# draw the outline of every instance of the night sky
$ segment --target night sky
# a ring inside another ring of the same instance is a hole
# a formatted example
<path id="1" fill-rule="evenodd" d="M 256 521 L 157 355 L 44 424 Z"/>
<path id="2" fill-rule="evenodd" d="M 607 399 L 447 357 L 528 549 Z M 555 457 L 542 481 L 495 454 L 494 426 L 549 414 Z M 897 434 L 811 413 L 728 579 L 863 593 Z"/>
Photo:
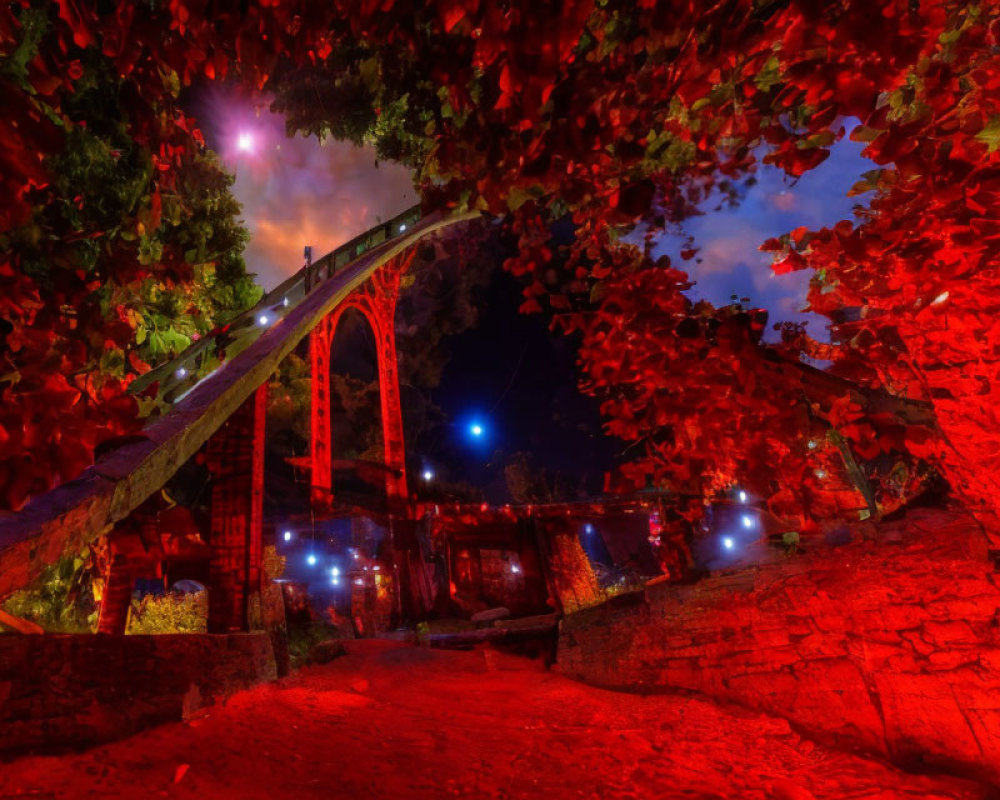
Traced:
<path id="1" fill-rule="evenodd" d="M 576 391 L 575 340 L 549 332 L 544 317 L 518 315 L 519 289 L 511 277 L 498 273 L 484 295 L 479 326 L 455 337 L 441 386 L 430 394 L 449 420 L 432 435 L 412 444 L 410 455 L 447 480 L 464 480 L 483 489 L 489 501 L 507 502 L 502 466 L 513 452 L 528 452 L 546 471 L 563 473 L 580 493 L 600 492 L 602 474 L 612 466 L 623 445 L 602 435 L 597 404 Z M 376 162 L 374 151 L 339 142 L 285 137 L 283 120 L 265 110 L 227 100 L 218 92 L 196 109 L 210 141 L 237 175 L 234 193 L 244 207 L 244 217 L 253 237 L 245 255 L 249 269 L 267 289 L 301 267 L 303 245 L 310 244 L 317 256 L 418 201 L 408 171 L 397 165 Z M 769 268 L 770 256 L 756 249 L 766 239 L 803 225 L 814 229 L 850 217 L 858 198 L 847 198 L 847 191 L 871 165 L 858 155 L 863 145 L 842 139 L 826 162 L 795 182 L 773 167 L 759 165 L 754 186 L 746 189 L 738 206 L 719 208 L 715 197 L 703 204 L 704 214 L 686 221 L 685 230 L 700 248 L 696 260 L 680 260 L 681 238 L 666 236 L 658 243 L 655 255 L 666 253 L 697 282 L 690 295 L 724 306 L 733 293 L 769 310 L 771 323 L 788 320 L 808 321 L 812 336 L 826 338 L 825 319 L 802 311 L 809 279 L 807 271 L 776 277 Z M 467 433 L 472 422 L 483 424 L 484 434 L 478 440 Z"/>
<path id="2" fill-rule="evenodd" d="M 462 478 L 485 489 L 488 501 L 508 502 L 501 469 L 512 453 L 529 453 L 536 464 L 567 479 L 575 494 L 594 494 L 601 490 L 604 472 L 610 468 L 621 444 L 603 435 L 596 401 L 577 392 L 576 339 L 548 331 L 547 319 L 540 315 L 524 315 L 516 312 L 521 301 L 520 286 L 507 274 L 498 270 L 488 291 L 489 300 L 477 327 L 453 338 L 450 358 L 440 386 L 431 396 L 453 421 L 444 436 L 427 444 L 427 456 L 443 466 L 449 479 Z M 469 434 L 469 426 L 477 422 L 485 429 L 479 440 Z"/>

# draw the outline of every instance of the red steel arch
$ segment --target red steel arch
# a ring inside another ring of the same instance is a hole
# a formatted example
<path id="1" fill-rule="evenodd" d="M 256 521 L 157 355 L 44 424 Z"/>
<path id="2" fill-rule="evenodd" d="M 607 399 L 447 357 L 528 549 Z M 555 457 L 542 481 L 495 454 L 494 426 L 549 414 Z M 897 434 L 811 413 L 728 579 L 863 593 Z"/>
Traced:
<path id="1" fill-rule="evenodd" d="M 316 326 L 310 334 L 310 355 L 312 370 L 311 436 L 311 492 L 314 505 L 328 506 L 333 500 L 333 453 L 330 386 L 330 355 L 332 343 L 342 314 L 350 307 L 359 310 L 371 326 L 376 342 L 383 436 L 387 499 L 391 505 L 408 497 L 405 461 L 405 445 L 400 400 L 394 316 L 402 277 L 412 264 L 416 251 L 412 249 L 393 258 Z"/>

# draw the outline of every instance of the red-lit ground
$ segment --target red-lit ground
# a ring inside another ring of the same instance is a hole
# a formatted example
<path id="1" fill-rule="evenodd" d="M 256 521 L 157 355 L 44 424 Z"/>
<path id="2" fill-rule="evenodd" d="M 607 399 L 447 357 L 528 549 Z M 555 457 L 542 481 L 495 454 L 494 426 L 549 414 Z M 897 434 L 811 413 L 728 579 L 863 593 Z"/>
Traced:
<path id="1" fill-rule="evenodd" d="M 879 763 L 817 746 L 795 734 L 782 720 L 720 707 L 697 698 L 673 696 L 643 697 L 606 692 L 572 682 L 532 662 L 492 651 L 439 652 L 382 642 L 354 642 L 349 655 L 327 666 L 308 668 L 283 683 L 245 692 L 185 723 L 167 725 L 119 743 L 64 757 L 31 757 L 0 765 L 0 797 L 353 798 L 523 797 L 566 798 L 838 798 L 981 798 L 983 792 L 957 780 L 908 775 Z"/>

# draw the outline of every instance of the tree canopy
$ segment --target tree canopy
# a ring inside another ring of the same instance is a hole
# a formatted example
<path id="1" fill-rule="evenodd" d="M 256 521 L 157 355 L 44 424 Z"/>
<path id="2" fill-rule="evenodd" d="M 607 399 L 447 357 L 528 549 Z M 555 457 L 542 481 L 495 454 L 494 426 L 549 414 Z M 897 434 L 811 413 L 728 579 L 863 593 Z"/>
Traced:
<path id="1" fill-rule="evenodd" d="M 6 230 L 30 226 L 40 192 L 54 185 L 67 136 L 68 98 L 85 88 L 88 50 L 97 49 L 123 82 L 132 138 L 147 150 L 159 189 L 132 201 L 125 181 L 107 200 L 102 224 L 130 207 L 141 257 L 143 233 L 163 225 L 164 191 L 176 184 L 192 128 L 169 101 L 174 87 L 198 77 L 237 76 L 250 87 L 272 91 L 292 130 L 373 142 L 381 155 L 414 166 L 428 206 L 469 206 L 507 217 L 521 244 L 507 268 L 525 279 L 525 310 L 549 309 L 567 329 L 581 331 L 584 387 L 602 397 L 611 430 L 637 443 L 633 475 L 706 499 L 731 483 L 756 480 L 755 490 L 777 509 L 808 521 L 829 508 L 872 506 L 865 494 L 908 492 L 895 466 L 917 475 L 927 463 L 944 474 L 957 496 L 996 523 L 1000 434 L 995 412 L 997 269 L 1000 245 L 1000 8 L 963 0 L 724 0 L 711 4 L 677 0 L 566 0 L 556 3 L 382 0 L 244 2 L 191 0 L 121 6 L 63 0 L 58 5 L 13 3 L 0 10 L 0 51 L 10 116 L 2 122 L 4 168 L 0 220 Z M 759 158 L 797 177 L 828 158 L 830 145 L 847 134 L 863 142 L 875 167 L 855 189 L 867 202 L 855 218 L 818 231 L 797 230 L 761 245 L 775 255 L 775 271 L 812 270 L 811 307 L 833 323 L 834 344 L 823 346 L 789 329 L 778 348 L 761 343 L 753 308 L 693 306 L 682 294 L 688 282 L 682 266 L 649 256 L 655 235 L 691 215 L 706 195 L 754 172 Z M 1 314 L 21 337 L 39 301 L 20 247 L 0 275 L 9 284 Z M 800 380 L 802 358 L 821 351 L 844 384 Z M 570 218 L 576 234 L 568 245 L 553 235 L 553 221 Z M 646 248 L 623 245 L 621 235 L 639 225 L 647 236 Z M 930 420 L 897 406 L 887 411 L 886 397 L 926 406 Z M 141 187 L 141 159 L 129 163 Z M 874 466 L 858 481 L 858 460 Z M 75 194 L 61 204 L 71 215 Z"/>
<path id="2" fill-rule="evenodd" d="M 151 402 L 124 393 L 132 379 L 258 300 L 259 290 L 246 272 L 241 253 L 248 238 L 229 188 L 233 181 L 206 146 L 198 129 L 179 107 L 180 79 L 170 66 L 146 55 L 130 67 L 114 57 L 114 46 L 131 46 L 110 34 L 87 33 L 66 23 L 73 5 L 12 4 L 0 8 L 0 89 L 6 110 L 0 128 L 3 191 L 0 215 L 0 508 L 18 508 L 28 497 L 79 474 L 103 442 L 136 430 L 141 416 L 156 411 Z M 127 20 L 124 8 L 115 19 Z"/>

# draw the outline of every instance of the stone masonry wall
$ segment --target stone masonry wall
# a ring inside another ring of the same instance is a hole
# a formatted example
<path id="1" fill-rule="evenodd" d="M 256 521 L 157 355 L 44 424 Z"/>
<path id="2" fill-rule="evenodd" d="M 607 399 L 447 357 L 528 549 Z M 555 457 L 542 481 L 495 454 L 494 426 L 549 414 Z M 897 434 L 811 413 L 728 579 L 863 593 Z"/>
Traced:
<path id="1" fill-rule="evenodd" d="M 264 632 L 222 635 L 192 634 L 141 636 L 69 635 L 0 635 L 0 755 L 81 747 L 128 736 L 153 724 L 182 719 L 196 709 L 239 690 L 276 677 L 275 661 L 269 634 Z"/>
<path id="2" fill-rule="evenodd" d="M 920 511 L 879 531 L 879 541 L 861 541 L 715 577 L 690 586 L 663 584 L 565 618 L 561 624 L 558 663 L 564 674 L 603 687 L 644 692 L 691 690 L 784 717 L 817 740 L 878 753 L 908 769 L 944 768 L 1000 784 L 1000 578 L 986 557 L 986 539 L 971 521 L 941 512 Z"/>

